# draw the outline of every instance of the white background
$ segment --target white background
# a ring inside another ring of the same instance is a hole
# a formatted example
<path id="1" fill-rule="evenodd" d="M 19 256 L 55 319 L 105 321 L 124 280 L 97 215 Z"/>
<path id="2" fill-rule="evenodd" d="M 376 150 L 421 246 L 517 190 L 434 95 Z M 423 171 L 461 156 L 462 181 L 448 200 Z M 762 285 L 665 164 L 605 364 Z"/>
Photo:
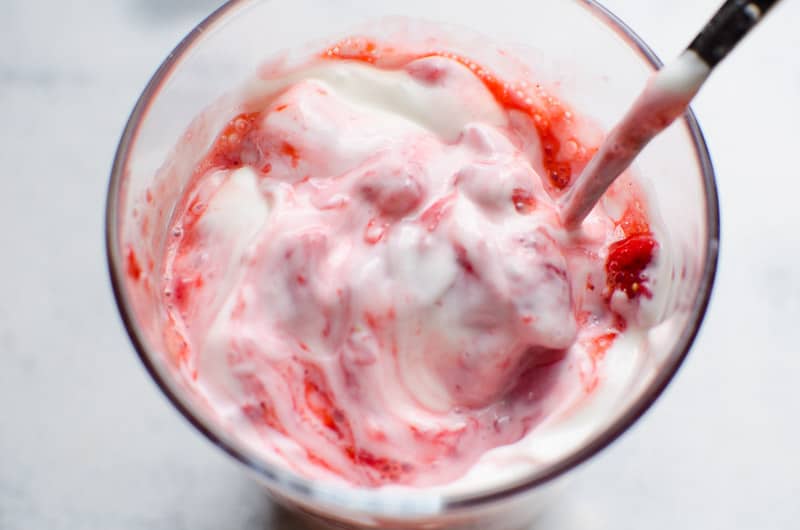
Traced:
<path id="1" fill-rule="evenodd" d="M 272 509 L 258 488 L 173 410 L 146 374 L 127 339 L 114 306 L 105 265 L 102 220 L 108 172 L 119 134 L 138 94 L 163 57 L 191 27 L 220 2 L 211 0 L 134 0 L 90 1 L 3 0 L 0 6 L 0 529 L 255 530 L 296 528 L 286 515 Z M 787 529 L 800 527 L 800 360 L 798 342 L 800 327 L 800 219 L 798 159 L 800 152 L 800 2 L 786 1 L 713 76 L 694 105 L 717 168 L 722 208 L 723 236 L 719 275 L 707 320 L 688 360 L 659 402 L 623 437 L 581 469 L 572 488 L 541 522 L 542 530 L 642 529 Z M 718 0 L 608 0 L 608 4 L 665 58 L 675 57 L 718 4 Z"/>

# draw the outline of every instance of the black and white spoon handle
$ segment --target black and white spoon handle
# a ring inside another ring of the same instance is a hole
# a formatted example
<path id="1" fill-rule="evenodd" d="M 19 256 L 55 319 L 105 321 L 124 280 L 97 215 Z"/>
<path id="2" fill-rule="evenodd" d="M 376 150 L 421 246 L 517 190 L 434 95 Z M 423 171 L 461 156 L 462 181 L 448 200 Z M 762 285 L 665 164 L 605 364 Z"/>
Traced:
<path id="1" fill-rule="evenodd" d="M 689 46 L 687 50 L 692 50 L 711 68 L 717 65 L 761 19 L 777 2 L 777 0 L 727 0 Z"/>
<path id="2" fill-rule="evenodd" d="M 653 75 L 644 90 L 620 122 L 612 129 L 595 155 L 589 162 L 560 202 L 562 221 L 567 228 L 572 229 L 579 227 L 583 220 L 612 183 L 632 162 L 643 148 L 658 134 L 665 129 L 678 117 L 682 115 L 713 69 L 763 17 L 779 0 L 727 0 L 682 54 Z"/>

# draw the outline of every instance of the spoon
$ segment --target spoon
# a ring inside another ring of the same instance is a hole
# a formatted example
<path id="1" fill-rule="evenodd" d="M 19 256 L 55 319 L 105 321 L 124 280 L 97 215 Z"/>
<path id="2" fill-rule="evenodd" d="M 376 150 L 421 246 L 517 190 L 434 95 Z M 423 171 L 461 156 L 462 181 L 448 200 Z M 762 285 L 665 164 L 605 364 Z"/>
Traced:
<path id="1" fill-rule="evenodd" d="M 652 75 L 646 87 L 622 119 L 610 132 L 598 150 L 561 201 L 561 217 L 565 227 L 569 229 L 578 228 L 584 219 L 611 184 L 632 162 L 645 146 L 684 112 L 714 68 L 763 17 L 778 0 L 727 0 L 686 49 L 677 59 Z"/>

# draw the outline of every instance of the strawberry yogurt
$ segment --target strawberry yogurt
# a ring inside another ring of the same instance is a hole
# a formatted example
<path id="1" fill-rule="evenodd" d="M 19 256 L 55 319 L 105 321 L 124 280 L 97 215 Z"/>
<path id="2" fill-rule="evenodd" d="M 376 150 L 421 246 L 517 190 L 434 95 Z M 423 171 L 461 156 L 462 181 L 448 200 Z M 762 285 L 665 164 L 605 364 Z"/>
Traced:
<path id="1" fill-rule="evenodd" d="M 536 467 L 572 447 L 565 437 L 599 402 L 616 399 L 630 381 L 641 349 L 637 338 L 652 324 L 661 251 L 644 194 L 629 176 L 620 180 L 578 230 L 566 231 L 559 218 L 558 201 L 595 151 L 589 123 L 528 78 L 500 79 L 490 66 L 448 51 L 407 49 L 400 43 L 350 38 L 317 52 L 297 66 L 271 65 L 237 94 L 240 103 L 197 163 L 173 212 L 162 261 L 154 264 L 164 308 L 163 328 L 184 380 L 228 430 L 264 454 L 303 475 L 364 486 L 439 486 L 464 480 L 516 456 Z M 142 258 L 129 251 L 128 275 L 135 282 L 142 274 Z"/>

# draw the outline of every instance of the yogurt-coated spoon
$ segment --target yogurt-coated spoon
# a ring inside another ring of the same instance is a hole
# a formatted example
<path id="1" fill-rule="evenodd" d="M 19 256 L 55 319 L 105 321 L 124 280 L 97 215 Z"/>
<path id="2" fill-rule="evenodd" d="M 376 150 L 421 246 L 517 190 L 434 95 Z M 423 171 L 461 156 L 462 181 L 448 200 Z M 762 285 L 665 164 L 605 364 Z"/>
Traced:
<path id="1" fill-rule="evenodd" d="M 624 117 L 609 134 L 594 157 L 590 161 L 561 201 L 561 215 L 564 225 L 571 229 L 577 228 L 611 184 L 631 163 L 648 142 L 666 128 L 683 113 L 713 69 L 759 21 L 778 0 L 727 0 L 677 60 L 667 65 L 653 75 L 644 90 Z"/>

